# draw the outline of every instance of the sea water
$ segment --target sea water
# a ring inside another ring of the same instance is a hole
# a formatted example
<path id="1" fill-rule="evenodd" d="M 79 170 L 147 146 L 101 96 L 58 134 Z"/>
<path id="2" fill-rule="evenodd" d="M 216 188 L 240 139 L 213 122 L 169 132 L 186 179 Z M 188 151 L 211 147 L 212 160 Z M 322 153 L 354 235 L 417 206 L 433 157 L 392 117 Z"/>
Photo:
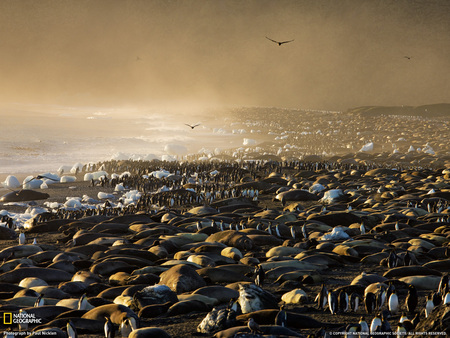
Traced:
<path id="1" fill-rule="evenodd" d="M 215 111 L 204 109 L 195 110 L 191 108 L 185 111 L 181 108 L 174 110 L 163 108 L 134 108 L 76 107 L 40 105 L 11 104 L 0 108 L 0 115 L 2 123 L 0 138 L 0 174 L 13 173 L 38 173 L 42 171 L 55 171 L 62 166 L 71 166 L 78 162 L 83 163 L 96 162 L 114 159 L 120 160 L 127 159 L 150 159 L 157 158 L 182 159 L 184 155 L 202 152 L 210 155 L 225 149 L 242 145 L 242 135 L 231 134 L 231 123 L 226 114 L 219 114 Z M 201 123 L 194 130 L 185 124 L 193 124 Z"/>

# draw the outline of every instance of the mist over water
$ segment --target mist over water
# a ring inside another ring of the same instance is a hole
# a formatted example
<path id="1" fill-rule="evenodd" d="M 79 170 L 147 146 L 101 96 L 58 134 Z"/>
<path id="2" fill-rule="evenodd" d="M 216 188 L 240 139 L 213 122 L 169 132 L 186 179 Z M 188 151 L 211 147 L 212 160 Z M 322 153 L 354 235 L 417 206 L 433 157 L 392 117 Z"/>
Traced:
<path id="1" fill-rule="evenodd" d="M 266 0 L 232 1 L 165 0 L 157 1 L 82 0 L 78 1 L 0 1 L 0 39 L 3 53 L 0 59 L 0 98 L 2 122 L 0 172 L 14 168 L 29 168 L 30 163 L 64 164 L 66 158 L 75 161 L 98 161 L 119 152 L 162 155 L 165 144 L 181 144 L 195 152 L 204 145 L 223 148 L 242 143 L 242 139 L 218 137 L 212 129 L 221 126 L 229 107 L 248 106 L 287 107 L 305 109 L 342 110 L 361 105 L 417 105 L 450 101 L 450 4 L 445 0 L 377 0 L 270 1 Z M 183 123 L 203 122 L 195 137 Z M 281 41 L 295 39 L 290 43 L 279 46 L 265 37 Z M 208 122 L 220 110 L 220 120 Z"/>

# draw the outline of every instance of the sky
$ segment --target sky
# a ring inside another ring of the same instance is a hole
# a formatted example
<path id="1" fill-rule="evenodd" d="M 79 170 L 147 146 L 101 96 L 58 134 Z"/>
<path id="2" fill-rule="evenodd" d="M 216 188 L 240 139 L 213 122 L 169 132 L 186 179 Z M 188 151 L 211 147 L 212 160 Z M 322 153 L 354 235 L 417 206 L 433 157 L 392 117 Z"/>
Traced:
<path id="1" fill-rule="evenodd" d="M 200 105 L 290 107 L 305 109 L 343 110 L 361 105 L 418 105 L 450 101 L 450 3 L 446 0 L 238 0 L 73 0 L 0 0 L 0 102 L 103 106 Z M 295 40 L 279 46 L 265 37 L 280 41 Z"/>

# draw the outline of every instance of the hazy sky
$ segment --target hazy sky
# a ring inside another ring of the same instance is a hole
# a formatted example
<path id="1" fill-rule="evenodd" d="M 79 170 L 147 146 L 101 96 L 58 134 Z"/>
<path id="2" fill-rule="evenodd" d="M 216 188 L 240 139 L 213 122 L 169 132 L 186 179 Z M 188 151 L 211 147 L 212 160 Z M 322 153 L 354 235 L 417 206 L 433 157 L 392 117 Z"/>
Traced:
<path id="1" fill-rule="evenodd" d="M 54 0 L 0 0 L 0 101 L 74 105 L 148 105 L 160 103 L 179 103 L 290 107 L 340 110 L 359 105 L 416 105 L 450 101 L 450 2 L 446 0 L 301 0 L 291 1 L 237 0 L 185 0 L 181 1 L 125 0 Z M 278 40 L 296 39 L 291 43 L 279 46 L 267 40 L 266 36 Z"/>

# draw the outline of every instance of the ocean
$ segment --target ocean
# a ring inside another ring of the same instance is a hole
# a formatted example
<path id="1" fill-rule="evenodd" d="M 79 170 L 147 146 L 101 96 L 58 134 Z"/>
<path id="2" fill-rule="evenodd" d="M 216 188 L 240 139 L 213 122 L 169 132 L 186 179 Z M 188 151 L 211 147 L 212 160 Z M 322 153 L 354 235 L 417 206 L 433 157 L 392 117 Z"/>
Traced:
<path id="1" fill-rule="evenodd" d="M 4 179 L 5 174 L 24 173 L 55 172 L 62 166 L 71 166 L 77 163 L 99 162 L 114 159 L 181 159 L 188 154 L 216 154 L 226 149 L 242 145 L 243 139 L 242 134 L 233 134 L 232 129 L 237 125 L 227 115 L 214 109 L 179 108 L 175 109 L 161 108 L 135 108 L 75 107 L 48 105 L 34 105 L 12 104 L 0 108 L 0 115 L 2 123 L 2 130 L 0 134 L 0 179 Z M 197 124 L 201 124 L 193 129 L 184 124 Z"/>

